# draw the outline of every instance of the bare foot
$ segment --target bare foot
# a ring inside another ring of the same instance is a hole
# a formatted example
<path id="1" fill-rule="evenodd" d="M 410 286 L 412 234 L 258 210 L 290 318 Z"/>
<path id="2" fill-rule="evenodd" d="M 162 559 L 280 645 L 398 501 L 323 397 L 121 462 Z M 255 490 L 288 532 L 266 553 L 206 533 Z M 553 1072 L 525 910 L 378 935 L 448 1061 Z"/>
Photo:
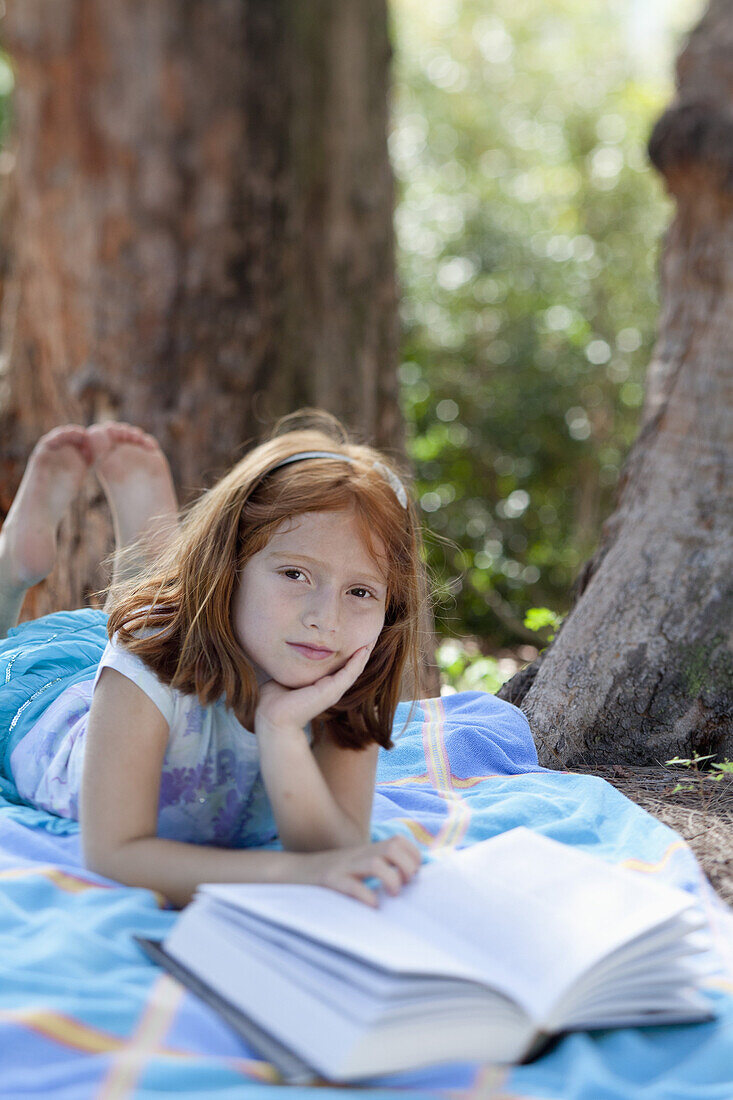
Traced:
<path id="1" fill-rule="evenodd" d="M 176 526 L 177 500 L 168 462 L 154 437 L 133 426 L 123 423 L 109 422 L 92 426 L 87 431 L 93 456 L 95 471 L 104 490 L 112 513 L 117 552 L 142 539 L 145 540 L 146 559 L 162 550 Z M 121 563 L 115 562 L 115 580 L 120 579 L 117 566 Z"/>
<path id="2" fill-rule="evenodd" d="M 22 591 L 46 577 L 53 567 L 56 553 L 56 536 L 59 523 L 75 496 L 79 493 L 92 459 L 90 444 L 84 427 L 70 425 L 56 428 L 44 435 L 33 450 L 17 493 L 0 533 L 0 589 L 6 593 Z"/>

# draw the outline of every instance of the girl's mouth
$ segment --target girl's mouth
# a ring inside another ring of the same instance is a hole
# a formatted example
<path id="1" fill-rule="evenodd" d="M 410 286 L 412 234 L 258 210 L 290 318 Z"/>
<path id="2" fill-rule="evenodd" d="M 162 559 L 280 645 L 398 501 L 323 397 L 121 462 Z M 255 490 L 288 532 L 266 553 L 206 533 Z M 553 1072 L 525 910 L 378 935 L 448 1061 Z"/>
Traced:
<path id="1" fill-rule="evenodd" d="M 307 658 L 315 660 L 322 660 L 332 655 L 334 651 L 324 648 L 288 642 L 287 644 Z"/>

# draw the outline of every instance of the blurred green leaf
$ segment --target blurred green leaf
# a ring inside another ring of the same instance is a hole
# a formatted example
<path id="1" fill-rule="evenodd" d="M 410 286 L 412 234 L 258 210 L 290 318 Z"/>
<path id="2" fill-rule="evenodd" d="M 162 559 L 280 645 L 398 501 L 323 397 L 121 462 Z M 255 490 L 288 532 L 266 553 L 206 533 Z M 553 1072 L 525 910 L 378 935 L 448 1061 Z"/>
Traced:
<path id="1" fill-rule="evenodd" d="M 560 616 L 550 609 L 543 607 L 529 608 L 524 617 L 524 626 L 533 631 L 539 631 L 549 626 L 557 629 L 562 621 Z"/>

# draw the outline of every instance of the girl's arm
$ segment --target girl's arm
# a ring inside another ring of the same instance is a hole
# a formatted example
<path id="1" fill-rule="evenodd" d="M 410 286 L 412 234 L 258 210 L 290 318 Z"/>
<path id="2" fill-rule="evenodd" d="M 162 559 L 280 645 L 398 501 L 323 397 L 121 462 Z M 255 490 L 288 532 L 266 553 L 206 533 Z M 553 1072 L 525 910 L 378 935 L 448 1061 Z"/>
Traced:
<path id="1" fill-rule="evenodd" d="M 93 696 L 87 733 L 81 794 L 80 819 L 85 864 L 93 872 L 126 884 L 160 891 L 177 906 L 185 905 L 201 882 L 268 882 L 313 883 L 328 886 L 374 906 L 377 896 L 360 880 L 375 876 L 389 893 L 396 893 L 418 868 L 420 859 L 418 850 L 402 837 L 345 851 L 309 853 L 223 849 L 163 839 L 156 836 L 160 778 L 168 737 L 168 725 L 154 703 L 126 677 L 111 668 L 104 669 Z"/>
<path id="2" fill-rule="evenodd" d="M 267 727 L 262 723 L 256 723 L 261 771 L 283 846 L 288 851 L 319 851 L 363 844 L 369 840 L 371 811 L 375 781 L 378 747 L 371 745 L 362 750 L 344 749 L 325 738 L 311 750 L 303 730 L 296 727 Z"/>

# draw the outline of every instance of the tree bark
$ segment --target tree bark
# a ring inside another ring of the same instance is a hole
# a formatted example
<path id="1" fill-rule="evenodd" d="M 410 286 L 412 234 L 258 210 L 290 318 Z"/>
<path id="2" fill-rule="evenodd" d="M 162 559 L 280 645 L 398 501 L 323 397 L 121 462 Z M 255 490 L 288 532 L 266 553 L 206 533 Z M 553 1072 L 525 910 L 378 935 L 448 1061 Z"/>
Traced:
<path id="1" fill-rule="evenodd" d="M 733 556 L 733 189 L 733 9 L 727 0 L 714 0 L 678 58 L 676 99 L 657 123 L 650 139 L 650 156 L 676 202 L 676 214 L 667 235 L 661 267 L 662 307 L 659 336 L 648 372 L 642 429 L 626 464 L 616 510 L 604 527 L 600 547 L 581 578 L 577 602 L 551 647 L 522 679 L 505 686 L 502 694 L 523 706 L 537 738 L 543 762 L 550 766 L 622 760 L 646 765 L 695 752 L 733 758 L 733 656 L 731 644 Z"/>
<path id="2" fill-rule="evenodd" d="M 3 363 L 0 396 L 2 459 L 0 515 L 6 512 L 36 438 L 57 423 L 122 419 L 141 425 L 161 441 L 184 499 L 212 481 L 281 415 L 305 404 L 328 408 L 360 435 L 400 457 L 404 434 L 397 399 L 398 328 L 392 228 L 393 182 L 387 151 L 387 96 L 390 49 L 384 0 L 206 0 L 8 0 L 1 35 L 16 67 L 14 171 L 10 186 L 9 269 L 2 321 Z M 98 564 L 111 548 L 111 529 L 101 497 L 90 481 L 87 492 L 61 531 L 57 570 L 28 600 L 25 616 L 83 604 L 107 579 Z"/>

